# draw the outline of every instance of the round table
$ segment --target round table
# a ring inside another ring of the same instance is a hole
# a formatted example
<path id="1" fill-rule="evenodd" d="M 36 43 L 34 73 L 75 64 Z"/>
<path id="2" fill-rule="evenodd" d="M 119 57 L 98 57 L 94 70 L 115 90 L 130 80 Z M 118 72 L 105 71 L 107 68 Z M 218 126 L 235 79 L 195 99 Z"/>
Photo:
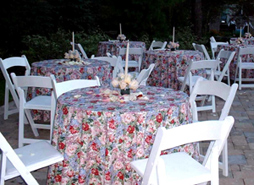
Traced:
<path id="1" fill-rule="evenodd" d="M 119 48 L 126 48 L 127 44 L 127 41 L 119 42 L 121 41 L 116 40 L 114 41 L 105 41 L 99 42 L 98 47 L 97 55 L 95 56 L 106 56 L 106 53 L 109 52 L 110 54 L 118 56 L 119 52 Z M 131 48 L 143 48 L 145 52 L 146 49 L 146 46 L 144 42 L 138 41 L 129 41 L 130 45 L 128 46 Z"/>
<path id="2" fill-rule="evenodd" d="M 83 64 L 73 64 L 69 63 L 69 60 L 65 59 L 53 59 L 49 60 L 46 60 L 32 63 L 31 70 L 31 75 L 40 76 L 50 76 L 51 74 L 55 75 L 56 81 L 59 82 L 75 79 L 92 79 L 96 76 L 100 78 L 101 86 L 109 86 L 111 82 L 112 76 L 111 70 L 111 66 L 108 62 L 92 59 L 83 59 Z M 33 110 L 33 118 L 36 120 L 41 120 L 46 121 L 50 120 L 50 115 L 48 111 L 41 111 Z M 28 97 L 34 97 L 39 94 L 46 94 L 50 95 L 50 90 L 42 88 L 34 89 L 28 94 Z"/>
<path id="3" fill-rule="evenodd" d="M 78 183 L 83 184 L 135 184 L 140 181 L 140 177 L 130 168 L 130 162 L 137 159 L 146 158 L 149 156 L 156 133 L 157 128 L 162 126 L 168 128 L 176 127 L 182 125 L 188 124 L 192 122 L 191 112 L 188 99 L 188 95 L 183 92 L 161 87 L 141 86 L 137 91 L 143 92 L 143 96 L 135 100 L 136 96 L 134 94 L 122 96 L 119 95 L 119 89 L 115 90 L 107 89 L 103 87 L 87 88 L 80 89 L 68 92 L 59 97 L 57 104 L 56 114 L 53 134 L 52 145 L 56 147 L 64 156 L 64 161 L 51 166 L 49 170 L 48 179 L 48 184 L 74 184 Z M 196 144 L 188 144 L 165 152 L 172 152 L 185 151 L 194 157 L 198 156 Z M 131 101 L 124 101 L 124 97 L 131 97 Z"/>
<path id="4" fill-rule="evenodd" d="M 232 62 L 231 62 L 229 66 L 230 73 L 230 77 L 233 81 L 235 79 L 235 75 L 237 63 L 237 60 L 239 52 L 239 48 L 242 47 L 254 47 L 254 45 L 249 45 L 245 44 L 241 43 L 243 44 L 235 44 L 219 45 L 217 46 L 217 50 L 215 54 L 217 55 L 221 49 L 223 49 L 227 51 L 235 51 L 235 55 Z M 244 69 L 246 70 L 242 70 L 242 78 L 254 78 L 254 70 L 248 69 L 249 70 Z M 224 66 L 226 62 L 226 61 L 222 60 L 221 66 L 222 70 Z M 247 55 L 246 57 L 242 57 L 242 62 L 245 62 L 247 59 Z M 253 60 L 248 60 L 251 61 Z"/>
<path id="5" fill-rule="evenodd" d="M 195 61 L 204 59 L 204 55 L 201 52 L 193 50 L 178 50 L 174 51 L 166 50 L 150 50 L 144 52 L 143 60 L 142 62 L 141 69 L 145 69 L 149 67 L 150 64 L 154 63 L 156 65 L 155 66 L 152 72 L 147 81 L 147 84 L 154 86 L 169 87 L 175 89 L 175 90 L 179 90 L 181 85 L 177 79 L 178 77 L 183 76 L 184 76 L 190 61 L 191 60 L 193 59 Z M 199 75 L 204 76 L 206 75 L 204 70 L 199 70 L 194 73 Z"/>

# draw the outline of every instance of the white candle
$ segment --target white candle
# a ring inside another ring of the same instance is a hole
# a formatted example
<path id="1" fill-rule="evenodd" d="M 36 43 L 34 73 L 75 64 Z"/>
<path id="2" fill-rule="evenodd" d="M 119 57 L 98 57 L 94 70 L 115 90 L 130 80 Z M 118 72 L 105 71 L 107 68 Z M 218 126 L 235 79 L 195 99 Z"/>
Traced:
<path id="1" fill-rule="evenodd" d="M 120 25 L 120 34 L 122 34 L 121 22 Z"/>
<path id="2" fill-rule="evenodd" d="M 174 44 L 175 36 L 175 27 L 173 27 L 173 42 Z"/>
<path id="3" fill-rule="evenodd" d="M 127 43 L 126 54 L 125 67 L 125 77 L 127 77 L 128 69 L 128 64 L 129 50 L 129 40 Z"/>
<path id="4" fill-rule="evenodd" d="M 74 52 L 74 43 L 75 45 L 74 40 L 74 32 L 72 32 L 72 49 Z"/>

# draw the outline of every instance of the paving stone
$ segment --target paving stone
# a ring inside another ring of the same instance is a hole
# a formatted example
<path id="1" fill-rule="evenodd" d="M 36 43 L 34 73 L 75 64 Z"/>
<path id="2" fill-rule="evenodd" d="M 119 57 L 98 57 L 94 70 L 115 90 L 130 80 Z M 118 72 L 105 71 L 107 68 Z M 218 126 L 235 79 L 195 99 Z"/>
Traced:
<path id="1" fill-rule="evenodd" d="M 247 163 L 246 159 L 244 155 L 231 155 L 229 156 L 228 157 L 228 161 L 230 165 L 235 164 L 247 164 Z"/>

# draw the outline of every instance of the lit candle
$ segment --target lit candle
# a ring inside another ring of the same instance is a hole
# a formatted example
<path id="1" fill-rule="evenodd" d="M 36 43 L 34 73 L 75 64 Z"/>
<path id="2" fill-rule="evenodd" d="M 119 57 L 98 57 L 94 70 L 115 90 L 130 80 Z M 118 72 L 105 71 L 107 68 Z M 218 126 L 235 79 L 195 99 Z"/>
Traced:
<path id="1" fill-rule="evenodd" d="M 120 34 L 122 34 L 121 22 L 120 25 Z"/>
<path id="2" fill-rule="evenodd" d="M 240 27 L 240 39 L 241 37 L 242 27 Z"/>
<path id="3" fill-rule="evenodd" d="M 174 44 L 175 36 L 175 27 L 173 27 L 173 42 Z"/>
<path id="4" fill-rule="evenodd" d="M 127 77 L 128 69 L 128 64 L 129 50 L 129 40 L 127 43 L 126 54 L 125 67 L 125 77 Z"/>
<path id="5" fill-rule="evenodd" d="M 72 49 L 74 52 L 74 32 L 72 32 Z"/>

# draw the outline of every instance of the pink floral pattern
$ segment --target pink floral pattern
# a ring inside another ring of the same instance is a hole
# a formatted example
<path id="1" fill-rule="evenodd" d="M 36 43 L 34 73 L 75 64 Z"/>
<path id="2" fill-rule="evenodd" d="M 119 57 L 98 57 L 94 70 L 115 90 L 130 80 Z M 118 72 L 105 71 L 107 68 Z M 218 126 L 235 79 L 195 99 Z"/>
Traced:
<path id="1" fill-rule="evenodd" d="M 98 76 L 101 82 L 102 87 L 103 85 L 108 86 L 108 84 L 110 84 L 112 76 L 110 64 L 104 61 L 101 61 L 93 59 L 83 59 L 84 61 L 88 63 L 89 64 L 79 65 L 66 65 L 59 62 L 63 62 L 67 59 L 54 59 L 52 60 L 46 60 L 32 63 L 31 71 L 31 75 L 40 76 L 49 76 L 52 74 L 54 74 L 56 78 L 57 82 L 68 81 L 66 80 L 77 79 L 92 79 L 96 76 Z M 39 111 L 35 110 L 33 111 L 34 119 L 36 120 L 40 120 L 49 121 L 50 119 L 50 115 L 48 111 Z M 29 98 L 34 97 L 37 95 L 46 94 L 50 95 L 51 91 L 49 89 L 45 89 L 39 88 L 41 89 L 33 89 L 28 96 Z"/>
<path id="2" fill-rule="evenodd" d="M 190 50 L 178 50 L 174 51 L 164 50 L 151 50 L 144 52 L 144 55 L 141 67 L 142 69 L 147 68 L 148 68 L 150 64 L 155 63 L 155 66 L 150 76 L 147 81 L 148 84 L 152 86 L 156 86 L 174 88 L 172 89 L 179 90 L 181 86 L 181 85 L 177 79 L 178 77 L 183 76 L 184 76 L 190 61 L 191 60 L 193 59 L 195 61 L 204 59 L 204 57 L 202 53 L 198 51 Z M 198 70 L 194 73 L 204 76 L 206 75 L 204 70 Z"/>
<path id="3" fill-rule="evenodd" d="M 217 48 L 217 52 L 214 54 L 217 55 L 221 49 L 223 49 L 227 51 L 235 51 L 235 55 L 232 62 L 231 62 L 229 67 L 230 73 L 230 77 L 233 81 L 235 79 L 235 75 L 237 64 L 237 59 L 239 52 L 239 48 L 242 47 L 254 47 L 254 45 L 238 44 L 230 44 L 226 45 L 218 45 Z M 242 70 L 242 77 L 245 78 L 254 78 L 254 70 L 249 70 L 249 69 L 247 70 Z M 222 61 L 221 66 L 221 68 L 222 70 L 226 62 L 226 60 L 220 60 Z M 243 62 L 247 61 L 248 56 L 247 55 L 244 57 L 242 57 L 242 62 Z M 252 55 L 248 61 L 249 62 L 254 62 L 254 58 Z"/>
<path id="4" fill-rule="evenodd" d="M 107 51 L 108 52 L 113 55 L 118 56 L 119 54 L 119 48 L 126 48 L 127 44 L 127 41 L 125 41 L 121 42 L 117 40 L 115 41 L 107 41 L 99 42 L 98 47 L 98 48 L 97 56 L 106 56 Z M 144 42 L 136 41 L 130 41 L 130 48 L 143 48 L 145 52 L 146 49 L 146 46 Z"/>
<path id="5" fill-rule="evenodd" d="M 147 100 L 140 100 L 124 102 L 104 102 L 103 99 L 107 98 L 103 92 L 107 90 L 102 87 L 79 89 L 63 94 L 58 100 L 54 127 L 52 144 L 64 155 L 64 161 L 51 166 L 48 175 L 48 184 L 101 184 L 105 185 L 118 184 L 126 185 L 139 184 L 141 179 L 130 167 L 130 162 L 136 159 L 147 158 L 151 150 L 153 142 L 155 138 L 157 128 L 161 126 L 169 128 L 187 124 L 192 122 L 190 109 L 188 101 L 188 95 L 182 92 L 173 90 L 168 88 L 147 86 L 137 89 L 150 98 Z M 196 146 L 192 144 L 188 144 L 162 153 L 185 151 L 194 157 L 198 157 Z M 78 99 L 75 95 L 81 95 Z"/>

